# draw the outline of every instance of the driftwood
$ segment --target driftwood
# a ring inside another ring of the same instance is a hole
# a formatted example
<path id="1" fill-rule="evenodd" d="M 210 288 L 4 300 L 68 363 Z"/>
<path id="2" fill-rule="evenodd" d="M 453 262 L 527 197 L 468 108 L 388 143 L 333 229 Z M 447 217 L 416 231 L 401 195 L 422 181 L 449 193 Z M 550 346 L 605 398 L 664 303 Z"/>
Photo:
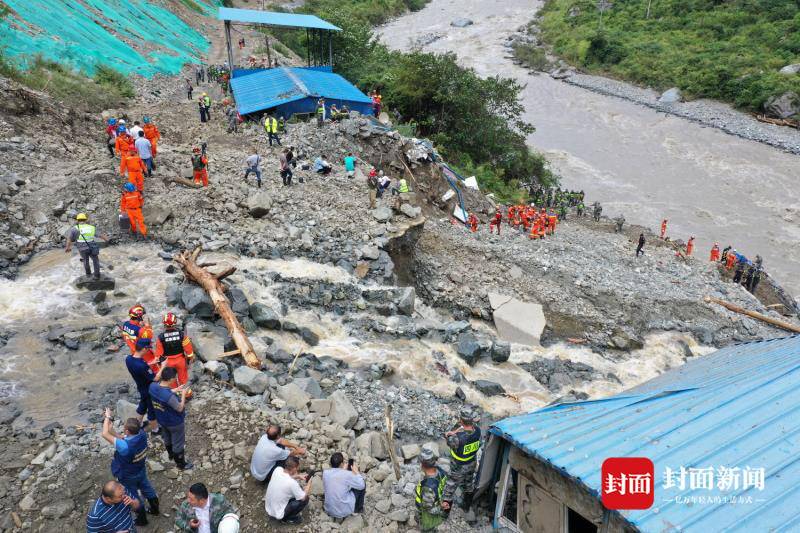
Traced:
<path id="1" fill-rule="evenodd" d="M 800 121 L 792 119 L 784 119 L 772 118 L 762 114 L 752 114 L 758 121 L 775 125 L 782 126 L 786 126 L 795 128 L 800 129 Z"/>
<path id="2" fill-rule="evenodd" d="M 705 301 L 715 303 L 724 307 L 731 311 L 748 316 L 779 328 L 796 333 L 800 333 L 800 327 L 794 325 L 741 307 L 731 303 L 712 297 L 706 297 Z"/>
<path id="3" fill-rule="evenodd" d="M 386 433 L 384 434 L 384 438 L 389 455 L 392 462 L 396 479 L 399 480 L 401 476 L 399 464 L 396 455 L 393 436 L 394 428 L 392 417 L 392 411 L 391 406 L 387 404 L 385 408 L 386 429 Z"/>
<path id="4" fill-rule="evenodd" d="M 231 308 L 228 300 L 224 293 L 225 289 L 220 281 L 235 272 L 235 267 L 231 267 L 218 274 L 213 274 L 196 263 L 201 250 L 198 246 L 192 253 L 185 251 L 174 257 L 174 261 L 180 265 L 187 278 L 192 280 L 205 289 L 213 303 L 216 313 L 222 317 L 233 341 L 248 366 L 259 369 L 261 364 L 243 328 Z"/>
<path id="5" fill-rule="evenodd" d="M 180 184 L 188 187 L 197 189 L 202 187 L 202 184 L 198 184 L 191 180 L 182 177 L 172 176 L 171 179 L 174 183 Z"/>

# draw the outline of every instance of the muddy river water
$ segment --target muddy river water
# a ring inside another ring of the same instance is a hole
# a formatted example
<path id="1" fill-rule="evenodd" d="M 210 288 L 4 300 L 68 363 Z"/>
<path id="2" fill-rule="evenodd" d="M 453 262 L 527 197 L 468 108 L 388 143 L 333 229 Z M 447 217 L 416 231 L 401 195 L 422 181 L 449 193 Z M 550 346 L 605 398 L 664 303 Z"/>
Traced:
<path id="1" fill-rule="evenodd" d="M 525 118 L 538 128 L 528 139 L 531 145 L 544 152 L 562 177 L 564 187 L 585 190 L 591 201 L 600 200 L 606 215 L 623 213 L 629 222 L 657 228 L 663 218 L 669 219 L 669 235 L 685 240 L 695 234 L 698 255 L 705 258 L 713 242 L 732 245 L 747 256 L 763 255 L 767 270 L 794 295 L 800 294 L 800 193 L 797 176 L 799 158 L 763 144 L 739 138 L 623 100 L 601 95 L 553 79 L 546 75 L 533 75 L 513 64 L 503 43 L 507 36 L 532 19 L 541 2 L 537 0 L 432 0 L 424 10 L 404 16 L 380 29 L 382 40 L 395 49 L 408 49 L 421 37 L 432 35 L 440 37 L 424 47 L 424 51 L 456 53 L 463 65 L 473 67 L 481 75 L 513 77 L 526 86 L 521 96 L 526 109 Z M 464 28 L 451 27 L 450 22 L 460 18 L 469 18 L 475 23 Z"/>
<path id="2" fill-rule="evenodd" d="M 0 397 L 14 396 L 27 414 L 40 424 L 52 422 L 80 423 L 78 404 L 86 395 L 85 390 L 130 380 L 124 365 L 125 348 L 116 353 L 106 353 L 105 346 L 91 351 L 92 342 L 84 341 L 77 352 L 46 340 L 49 326 L 73 327 L 77 330 L 100 331 L 125 319 L 127 309 L 136 302 L 143 302 L 154 321 L 167 310 L 165 289 L 175 276 L 164 271 L 167 263 L 157 256 L 157 247 L 139 244 L 104 248 L 100 259 L 117 281 L 116 289 L 108 294 L 109 315 L 100 317 L 71 282 L 81 270 L 76 256 L 53 250 L 36 255 L 15 281 L 0 280 L 0 327 L 13 334 L 6 346 L 0 349 Z M 709 350 L 695 345 L 693 340 L 678 334 L 660 334 L 649 337 L 644 348 L 617 358 L 601 356 L 586 348 L 561 344 L 545 348 L 514 346 L 509 362 L 496 364 L 484 359 L 471 368 L 456 354 L 452 345 L 425 339 L 361 339 L 350 334 L 338 316 L 302 309 L 291 309 L 286 317 L 300 326 L 310 327 L 321 339 L 319 346 L 309 348 L 295 335 L 283 332 L 260 330 L 249 335 L 259 350 L 258 339 L 267 334 L 291 353 L 305 351 L 346 361 L 353 367 L 385 362 L 394 370 L 393 381 L 451 396 L 458 385 L 437 369 L 432 352 L 439 351 L 447 368 L 458 368 L 468 381 L 484 379 L 500 383 L 513 397 L 485 397 L 471 386 L 461 383 L 470 401 L 477 403 L 498 416 L 532 409 L 550 402 L 559 395 L 545 388 L 519 365 L 542 358 L 562 358 L 591 365 L 601 376 L 616 375 L 570 387 L 596 398 L 615 393 L 653 377 L 683 362 L 684 345 L 678 341 L 689 343 L 700 354 Z M 284 279 L 324 279 L 347 283 L 358 282 L 340 268 L 299 260 L 289 261 L 245 258 L 211 253 L 203 258 L 219 263 L 230 262 L 241 270 L 231 278 L 251 300 L 281 308 L 271 286 L 244 272 L 277 273 Z M 197 333 L 195 347 L 211 346 L 214 353 L 221 353 L 220 337 L 204 338 L 208 333 Z M 417 311 L 430 320 L 447 320 L 418 301 Z M 475 323 L 476 328 L 490 329 L 489 324 Z M 191 321 L 186 330 L 193 331 Z"/>

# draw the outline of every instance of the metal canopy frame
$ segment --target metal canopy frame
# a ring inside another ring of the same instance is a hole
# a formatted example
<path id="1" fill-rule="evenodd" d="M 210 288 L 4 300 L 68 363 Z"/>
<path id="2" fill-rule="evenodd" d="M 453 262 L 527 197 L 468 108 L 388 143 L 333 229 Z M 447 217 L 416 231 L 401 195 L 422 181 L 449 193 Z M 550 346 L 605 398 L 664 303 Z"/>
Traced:
<path id="1" fill-rule="evenodd" d="M 233 24 L 245 26 L 274 27 L 306 30 L 306 58 L 308 67 L 333 66 L 333 32 L 342 30 L 328 22 L 311 15 L 298 15 L 265 11 L 224 8 L 220 8 L 218 18 L 224 21 L 226 45 L 230 78 L 232 79 L 234 67 L 231 28 Z M 270 69 L 272 64 L 270 49 L 269 35 L 265 34 L 265 43 Z"/>

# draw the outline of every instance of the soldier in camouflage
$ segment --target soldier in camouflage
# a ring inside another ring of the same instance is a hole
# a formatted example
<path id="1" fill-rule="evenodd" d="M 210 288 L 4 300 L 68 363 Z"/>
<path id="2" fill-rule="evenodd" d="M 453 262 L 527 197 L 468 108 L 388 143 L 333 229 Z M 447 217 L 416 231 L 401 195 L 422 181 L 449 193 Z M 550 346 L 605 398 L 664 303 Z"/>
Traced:
<path id="1" fill-rule="evenodd" d="M 475 425 L 475 414 L 470 406 L 464 405 L 459 412 L 460 424 L 457 428 L 446 433 L 445 437 L 450 450 L 450 470 L 444 490 L 442 506 L 445 511 L 449 512 L 457 488 L 462 487 L 462 497 L 461 508 L 467 512 L 471 507 L 474 489 L 474 478 L 477 462 L 477 455 L 481 442 L 481 429 Z"/>
<path id="2" fill-rule="evenodd" d="M 437 458 L 432 449 L 423 448 L 420 455 L 421 465 L 423 476 L 416 488 L 415 493 L 416 506 L 419 512 L 419 522 L 421 531 L 427 532 L 436 530 L 447 518 L 447 514 L 442 507 L 442 496 L 447 477 L 444 471 L 436 465 Z"/>

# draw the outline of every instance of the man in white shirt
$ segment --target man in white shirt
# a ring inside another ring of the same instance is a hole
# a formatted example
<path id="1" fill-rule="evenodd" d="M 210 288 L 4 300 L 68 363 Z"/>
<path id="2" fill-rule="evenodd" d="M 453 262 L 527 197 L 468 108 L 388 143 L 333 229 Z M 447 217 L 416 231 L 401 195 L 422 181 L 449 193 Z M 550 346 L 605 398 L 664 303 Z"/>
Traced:
<path id="1" fill-rule="evenodd" d="M 290 455 L 297 456 L 302 456 L 307 451 L 296 444 L 280 437 L 281 433 L 281 426 L 273 425 L 269 425 L 265 434 L 261 436 L 253 453 L 250 467 L 253 478 L 259 481 L 263 481 L 265 485 L 269 485 L 270 478 L 274 469 L 278 466 L 283 466 L 285 461 Z"/>
<path id="2" fill-rule="evenodd" d="M 139 132 L 144 130 L 141 126 L 139 121 L 135 121 L 133 126 L 131 127 L 129 132 L 130 134 L 134 139 L 135 140 L 139 138 Z"/>
<path id="3" fill-rule="evenodd" d="M 270 517 L 292 524 L 298 524 L 302 522 L 302 512 L 308 503 L 311 486 L 311 475 L 298 475 L 299 461 L 295 456 L 290 456 L 286 459 L 284 467 L 276 467 L 273 474 L 265 495 L 265 510 Z M 298 479 L 304 480 L 305 487 L 301 489 Z"/>

